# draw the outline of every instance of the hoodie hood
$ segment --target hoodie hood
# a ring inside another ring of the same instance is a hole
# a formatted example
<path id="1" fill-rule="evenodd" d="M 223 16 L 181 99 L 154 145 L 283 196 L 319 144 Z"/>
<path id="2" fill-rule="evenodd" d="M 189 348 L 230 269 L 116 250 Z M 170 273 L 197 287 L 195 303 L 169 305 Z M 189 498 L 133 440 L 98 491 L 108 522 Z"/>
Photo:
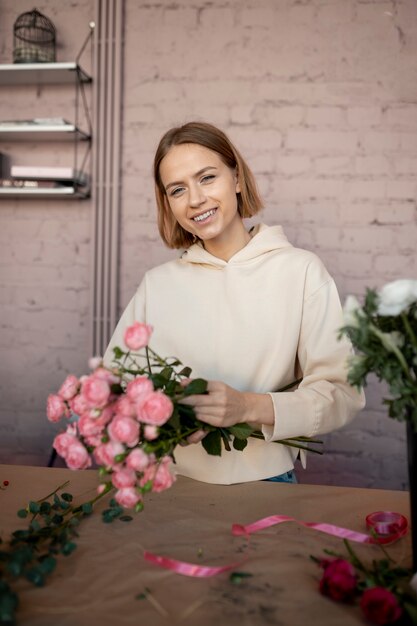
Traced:
<path id="1" fill-rule="evenodd" d="M 252 237 L 245 247 L 240 250 L 227 261 L 225 261 L 211 254 L 205 250 L 201 243 L 194 244 L 183 253 L 180 260 L 187 263 L 193 263 L 220 269 L 228 265 L 236 265 L 243 264 L 256 259 L 270 252 L 285 248 L 292 247 L 284 233 L 282 227 L 278 225 L 274 226 L 268 226 L 264 224 L 258 224 L 249 231 Z"/>

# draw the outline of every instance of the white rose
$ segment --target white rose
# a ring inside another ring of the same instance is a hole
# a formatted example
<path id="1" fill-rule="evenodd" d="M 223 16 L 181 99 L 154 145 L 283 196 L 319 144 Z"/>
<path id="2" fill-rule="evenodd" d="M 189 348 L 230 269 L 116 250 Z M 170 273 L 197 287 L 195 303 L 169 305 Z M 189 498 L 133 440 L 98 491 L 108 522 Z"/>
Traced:
<path id="1" fill-rule="evenodd" d="M 377 313 L 382 316 L 394 316 L 398 315 L 409 307 L 412 303 L 417 302 L 417 280 L 405 279 L 400 279 L 387 284 L 379 291 L 378 296 L 379 299 Z"/>
<path id="2" fill-rule="evenodd" d="M 350 295 L 346 298 L 343 310 L 344 322 L 346 326 L 354 327 L 358 327 L 359 324 L 358 319 L 358 315 L 360 315 L 362 309 L 359 302 L 355 296 Z"/>

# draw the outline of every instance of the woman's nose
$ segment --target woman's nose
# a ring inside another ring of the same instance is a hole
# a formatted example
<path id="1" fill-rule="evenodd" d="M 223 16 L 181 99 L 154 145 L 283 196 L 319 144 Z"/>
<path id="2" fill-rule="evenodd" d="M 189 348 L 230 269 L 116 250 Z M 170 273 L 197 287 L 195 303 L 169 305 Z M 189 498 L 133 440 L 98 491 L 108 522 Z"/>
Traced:
<path id="1" fill-rule="evenodd" d="M 196 208 L 202 205 L 206 201 L 206 197 L 203 191 L 199 185 L 192 185 L 189 190 L 189 202 L 191 207 Z"/>

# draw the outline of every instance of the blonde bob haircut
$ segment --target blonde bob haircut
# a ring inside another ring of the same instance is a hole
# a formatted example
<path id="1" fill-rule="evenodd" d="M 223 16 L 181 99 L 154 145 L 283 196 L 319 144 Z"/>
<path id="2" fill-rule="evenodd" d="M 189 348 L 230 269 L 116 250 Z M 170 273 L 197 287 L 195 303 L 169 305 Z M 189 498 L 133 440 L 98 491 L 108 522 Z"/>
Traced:
<path id="1" fill-rule="evenodd" d="M 154 170 L 155 190 L 158 214 L 158 226 L 161 237 L 169 248 L 189 248 L 196 240 L 195 236 L 183 229 L 175 218 L 169 206 L 167 195 L 160 176 L 160 166 L 163 159 L 173 146 L 184 144 L 196 144 L 216 152 L 227 166 L 236 171 L 241 191 L 237 193 L 238 211 L 242 218 L 250 217 L 258 213 L 263 206 L 253 174 L 239 152 L 224 133 L 213 125 L 203 122 L 189 122 L 182 126 L 173 128 L 166 132 L 160 141 L 154 159 Z"/>

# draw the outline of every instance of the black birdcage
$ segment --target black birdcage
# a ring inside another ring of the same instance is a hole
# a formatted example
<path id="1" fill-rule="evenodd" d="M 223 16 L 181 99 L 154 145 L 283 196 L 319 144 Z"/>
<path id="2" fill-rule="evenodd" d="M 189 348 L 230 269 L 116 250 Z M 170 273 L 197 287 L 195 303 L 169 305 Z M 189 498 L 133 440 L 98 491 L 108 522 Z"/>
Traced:
<path id="1" fill-rule="evenodd" d="M 31 10 L 33 11 L 22 13 L 16 20 L 14 26 L 14 46 L 13 59 L 14 63 L 44 63 L 55 62 L 56 58 L 56 31 L 54 26 L 51 21 L 36 9 Z"/>

